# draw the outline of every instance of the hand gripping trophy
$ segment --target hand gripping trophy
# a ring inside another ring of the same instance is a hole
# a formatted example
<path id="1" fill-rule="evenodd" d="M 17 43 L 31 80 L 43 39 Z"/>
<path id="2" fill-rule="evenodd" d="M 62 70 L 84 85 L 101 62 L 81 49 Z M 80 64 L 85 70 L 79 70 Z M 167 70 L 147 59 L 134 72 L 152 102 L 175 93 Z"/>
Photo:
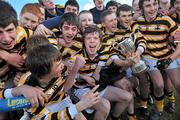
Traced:
<path id="1" fill-rule="evenodd" d="M 134 53 L 136 50 L 135 42 L 134 42 L 136 38 L 135 34 L 133 33 L 131 33 L 129 37 L 123 37 L 121 40 L 117 39 L 115 43 L 114 41 L 113 48 L 114 49 L 120 52 L 125 55 L 126 54 L 130 52 L 130 53 Z M 134 74 L 144 72 L 148 70 L 148 67 L 143 60 L 141 60 L 137 63 L 136 63 L 131 66 L 132 71 Z"/>

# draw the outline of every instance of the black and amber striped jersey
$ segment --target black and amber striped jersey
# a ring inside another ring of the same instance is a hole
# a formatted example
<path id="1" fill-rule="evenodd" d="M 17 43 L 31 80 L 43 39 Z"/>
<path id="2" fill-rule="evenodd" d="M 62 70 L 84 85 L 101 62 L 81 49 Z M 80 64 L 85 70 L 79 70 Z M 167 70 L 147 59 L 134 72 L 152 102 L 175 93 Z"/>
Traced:
<path id="1" fill-rule="evenodd" d="M 147 47 L 144 55 L 148 55 L 153 57 L 156 59 L 162 59 L 167 57 L 172 54 L 173 51 L 170 49 L 168 49 L 168 38 L 169 36 L 173 36 L 178 28 L 177 24 L 169 17 L 167 16 L 157 16 L 153 21 L 149 22 L 148 22 L 142 17 L 138 18 L 138 20 L 132 23 L 132 29 L 133 31 L 137 29 L 139 29 L 145 39 L 147 43 Z"/>
<path id="2" fill-rule="evenodd" d="M 62 57 L 63 61 L 68 60 L 75 55 L 80 51 L 81 51 L 82 47 L 82 40 L 81 35 L 79 38 L 78 36 L 76 37 L 71 41 L 73 42 L 71 46 L 69 47 L 65 46 L 61 46 L 60 51 L 62 53 Z"/>
<path id="3" fill-rule="evenodd" d="M 28 29 L 24 28 L 18 26 L 17 28 L 16 35 L 16 43 L 13 49 L 7 51 L 7 52 L 12 53 L 18 53 L 20 55 L 24 56 L 26 53 L 26 41 L 31 34 L 32 36 L 32 31 Z M 12 70 L 17 69 L 15 68 L 10 65 L 5 61 L 1 59 L 0 60 L 0 85 L 1 87 L 4 86 L 5 83 L 13 73 L 14 71 Z"/>
<path id="4" fill-rule="evenodd" d="M 84 66 L 79 70 L 79 73 L 82 74 L 90 75 L 91 76 L 94 72 L 100 59 L 100 56 L 98 52 L 95 57 L 93 58 L 95 59 L 90 59 L 86 50 L 84 48 L 82 51 L 82 56 L 84 57 L 85 61 L 86 61 Z"/>
<path id="5" fill-rule="evenodd" d="M 146 41 L 139 30 L 137 28 L 133 33 L 130 29 L 124 28 L 120 28 L 116 33 L 115 37 L 115 41 L 118 43 L 122 42 L 124 38 L 128 37 L 132 37 L 132 39 L 134 43 L 136 50 L 138 47 L 142 47 L 145 51 L 146 47 Z M 123 52 L 118 51 L 119 55 L 123 57 L 126 57 L 126 54 L 122 53 Z"/>
<path id="6" fill-rule="evenodd" d="M 81 55 L 84 57 L 85 61 L 85 65 L 81 68 L 80 67 L 79 74 L 82 75 L 92 76 L 94 72 L 97 67 L 100 60 L 100 54 L 98 53 L 97 52 L 96 56 L 92 59 L 89 57 L 87 52 L 85 48 L 83 50 L 79 52 L 76 56 Z M 79 85 L 77 86 L 82 85 L 88 85 L 88 83 L 84 80 L 80 80 L 82 79 L 78 80 L 77 80 L 75 84 L 75 85 Z"/>
<path id="7" fill-rule="evenodd" d="M 66 98 L 64 91 L 63 92 L 64 88 L 65 79 L 64 79 L 60 77 L 56 77 L 58 78 L 53 78 L 46 87 L 44 87 L 38 86 L 44 89 L 44 93 L 45 93 L 48 99 L 48 101 L 45 105 L 45 106 L 43 106 L 35 107 L 25 110 L 32 116 L 32 120 L 35 119 L 45 119 L 45 118 L 49 120 L 59 120 L 63 119 L 66 120 L 70 120 L 72 119 L 70 113 L 69 114 L 69 110 L 66 106 L 64 109 L 64 110 L 53 113 L 49 112 L 46 107 L 45 107 L 46 105 L 56 103 L 54 102 L 59 102 Z M 26 84 L 31 84 L 30 78 L 29 80 L 27 80 Z"/>
<path id="8" fill-rule="evenodd" d="M 146 47 L 146 42 L 141 33 L 137 30 L 136 30 L 133 32 L 131 30 L 123 28 L 120 29 L 119 29 L 113 34 L 104 34 L 102 40 L 102 45 L 99 51 L 100 51 L 101 54 L 105 54 L 104 55 L 103 59 L 106 60 L 111 56 L 114 55 L 118 55 L 119 57 L 124 59 L 126 56 L 125 54 L 118 51 L 113 48 L 114 43 L 117 42 L 115 43 L 119 43 L 124 39 L 122 38 L 129 37 L 133 33 L 134 37 L 135 38 L 133 42 L 135 43 L 136 48 L 140 46 L 144 48 L 145 51 Z M 116 53 L 117 52 L 119 53 Z"/>
<path id="9" fill-rule="evenodd" d="M 0 88 L 0 99 L 4 99 L 4 89 L 2 88 Z"/>

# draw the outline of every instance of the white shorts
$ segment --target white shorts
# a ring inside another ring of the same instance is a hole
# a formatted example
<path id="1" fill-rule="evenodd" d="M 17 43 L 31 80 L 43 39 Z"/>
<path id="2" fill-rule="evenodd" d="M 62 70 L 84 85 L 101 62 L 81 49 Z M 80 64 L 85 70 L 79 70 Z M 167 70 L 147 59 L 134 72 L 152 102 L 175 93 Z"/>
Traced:
<path id="1" fill-rule="evenodd" d="M 83 88 L 78 88 L 76 89 L 75 87 L 74 92 L 75 96 L 76 96 L 80 99 L 82 95 L 86 94 L 87 92 L 91 90 L 91 88 L 87 87 Z M 94 112 L 96 110 L 92 108 L 88 108 L 84 110 L 86 111 L 86 112 L 90 114 Z M 106 89 L 103 90 L 99 92 L 99 96 L 101 96 L 101 98 L 104 94 Z"/>
<path id="2" fill-rule="evenodd" d="M 158 70 L 157 67 L 155 67 L 158 60 L 159 59 L 154 58 L 150 56 L 143 56 L 144 59 L 147 66 L 148 65 L 149 66 L 149 70 L 147 71 L 151 71 Z M 179 66 L 177 60 L 175 60 L 177 59 L 173 60 L 173 62 L 169 65 L 167 69 L 172 69 L 180 67 Z"/>
<path id="3" fill-rule="evenodd" d="M 132 69 L 129 67 L 126 71 L 126 77 L 128 78 L 132 77 Z"/>
<path id="4" fill-rule="evenodd" d="M 180 67 L 180 58 L 176 58 L 178 59 L 174 59 L 176 60 L 179 67 Z"/>
<path id="5" fill-rule="evenodd" d="M 74 92 L 75 96 L 77 96 L 78 98 L 82 98 L 80 97 L 92 89 L 88 87 L 84 87 L 86 88 L 78 88 L 76 89 L 75 87 Z M 99 92 L 99 96 L 101 96 L 101 98 L 104 94 L 106 89 L 103 90 Z"/>

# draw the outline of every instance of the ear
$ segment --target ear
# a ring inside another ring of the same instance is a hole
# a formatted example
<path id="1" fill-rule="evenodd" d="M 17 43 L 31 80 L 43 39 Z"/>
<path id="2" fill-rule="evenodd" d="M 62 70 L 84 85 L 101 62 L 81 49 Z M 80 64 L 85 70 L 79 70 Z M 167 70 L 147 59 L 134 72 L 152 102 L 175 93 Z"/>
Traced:
<path id="1" fill-rule="evenodd" d="M 105 23 L 103 22 L 100 24 L 104 27 L 105 27 Z"/>

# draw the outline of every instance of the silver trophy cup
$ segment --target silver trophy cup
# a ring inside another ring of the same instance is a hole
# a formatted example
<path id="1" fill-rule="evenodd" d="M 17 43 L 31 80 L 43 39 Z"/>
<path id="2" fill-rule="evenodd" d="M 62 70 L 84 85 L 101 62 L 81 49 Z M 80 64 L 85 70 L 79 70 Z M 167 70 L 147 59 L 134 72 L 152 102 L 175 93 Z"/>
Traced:
<path id="1" fill-rule="evenodd" d="M 135 35 L 133 34 L 131 34 L 130 37 L 126 37 L 121 40 L 121 42 L 118 42 L 118 40 L 113 44 L 113 48 L 118 51 L 124 54 L 127 54 L 128 52 L 132 53 L 135 52 L 136 49 L 134 41 L 135 39 Z M 138 73 L 145 72 L 148 68 L 144 61 L 142 60 L 139 61 L 139 62 L 131 66 L 131 68 L 134 74 Z"/>

